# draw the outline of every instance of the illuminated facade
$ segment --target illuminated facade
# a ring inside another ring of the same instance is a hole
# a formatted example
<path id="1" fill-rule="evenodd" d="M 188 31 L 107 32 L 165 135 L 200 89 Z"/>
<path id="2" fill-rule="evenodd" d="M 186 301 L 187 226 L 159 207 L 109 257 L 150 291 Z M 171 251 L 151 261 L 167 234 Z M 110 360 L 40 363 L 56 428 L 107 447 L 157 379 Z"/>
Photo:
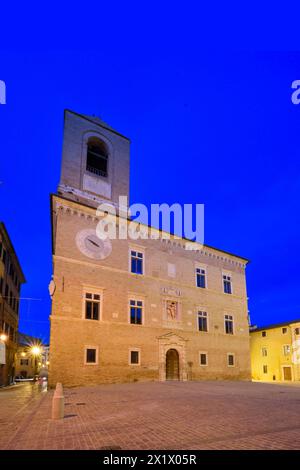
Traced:
<path id="1" fill-rule="evenodd" d="M 253 380 L 270 381 L 300 381 L 300 319 L 295 321 L 287 322 L 269 326 L 264 328 L 252 328 L 250 333 L 251 355 L 251 360 L 252 376 Z"/>
<path id="2" fill-rule="evenodd" d="M 119 196 L 129 196 L 129 140 L 97 118 L 66 111 L 61 178 L 57 194 L 51 196 L 53 263 L 53 278 L 49 286 L 52 299 L 49 379 L 53 387 L 57 381 L 69 386 L 108 382 L 120 382 L 140 380 L 154 380 L 239 379 L 250 380 L 250 355 L 247 298 L 245 275 L 246 259 L 208 246 L 195 246 L 195 250 L 185 250 L 185 239 L 121 239 L 101 241 L 96 237 L 96 225 L 104 214 L 95 212 L 100 203 L 107 202 L 118 209 Z M 119 213 L 118 224 L 128 223 Z"/>

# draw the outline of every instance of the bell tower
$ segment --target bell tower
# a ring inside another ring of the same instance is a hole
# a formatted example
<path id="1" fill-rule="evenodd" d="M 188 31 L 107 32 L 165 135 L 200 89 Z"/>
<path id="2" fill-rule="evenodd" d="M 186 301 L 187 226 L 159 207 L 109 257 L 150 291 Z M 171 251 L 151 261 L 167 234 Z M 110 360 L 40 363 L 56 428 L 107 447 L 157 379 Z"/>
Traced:
<path id="1" fill-rule="evenodd" d="M 129 197 L 129 166 L 130 140 L 116 131 L 98 117 L 93 116 L 81 115 L 69 110 L 65 110 L 64 119 L 64 134 L 60 183 L 58 187 L 58 194 L 68 199 L 94 207 L 104 203 L 109 203 L 118 208 L 120 195 Z"/>

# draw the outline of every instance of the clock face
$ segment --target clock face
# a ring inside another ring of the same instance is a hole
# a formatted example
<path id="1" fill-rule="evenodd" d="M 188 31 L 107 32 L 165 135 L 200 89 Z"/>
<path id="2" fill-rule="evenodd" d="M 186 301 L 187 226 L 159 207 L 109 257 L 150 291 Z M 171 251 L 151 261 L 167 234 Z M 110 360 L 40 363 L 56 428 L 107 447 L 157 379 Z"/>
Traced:
<path id="1" fill-rule="evenodd" d="M 79 250 L 86 256 L 93 259 L 100 260 L 104 259 L 109 256 L 112 250 L 111 242 L 109 238 L 102 240 L 98 237 L 94 229 L 84 229 L 77 233 L 76 238 L 76 244 Z"/>

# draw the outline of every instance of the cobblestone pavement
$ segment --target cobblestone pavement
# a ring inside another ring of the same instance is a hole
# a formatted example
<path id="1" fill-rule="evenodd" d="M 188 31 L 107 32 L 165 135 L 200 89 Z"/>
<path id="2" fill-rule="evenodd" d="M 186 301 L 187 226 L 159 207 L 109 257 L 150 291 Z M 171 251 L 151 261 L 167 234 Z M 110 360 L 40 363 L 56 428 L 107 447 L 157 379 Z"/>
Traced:
<path id="1" fill-rule="evenodd" d="M 5 433 L 1 433 L 0 448 L 7 449 L 187 449 L 300 449 L 300 386 L 239 382 L 223 382 L 190 382 L 140 383 L 105 385 L 65 390 L 65 419 L 57 421 L 50 420 L 53 391 L 39 394 L 35 386 L 20 387 L 11 392 L 0 390 L 0 421 L 2 430 L 7 429 Z"/>

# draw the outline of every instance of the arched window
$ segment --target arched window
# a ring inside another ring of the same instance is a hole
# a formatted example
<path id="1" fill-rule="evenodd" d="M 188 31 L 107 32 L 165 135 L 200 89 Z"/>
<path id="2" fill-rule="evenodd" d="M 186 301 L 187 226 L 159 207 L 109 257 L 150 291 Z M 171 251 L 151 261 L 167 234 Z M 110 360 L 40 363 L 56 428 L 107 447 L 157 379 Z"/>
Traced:
<path id="1" fill-rule="evenodd" d="M 107 177 L 108 171 L 108 153 L 105 144 L 101 141 L 95 138 L 92 138 L 88 140 L 87 151 L 86 170 L 92 173 L 103 177 Z"/>

